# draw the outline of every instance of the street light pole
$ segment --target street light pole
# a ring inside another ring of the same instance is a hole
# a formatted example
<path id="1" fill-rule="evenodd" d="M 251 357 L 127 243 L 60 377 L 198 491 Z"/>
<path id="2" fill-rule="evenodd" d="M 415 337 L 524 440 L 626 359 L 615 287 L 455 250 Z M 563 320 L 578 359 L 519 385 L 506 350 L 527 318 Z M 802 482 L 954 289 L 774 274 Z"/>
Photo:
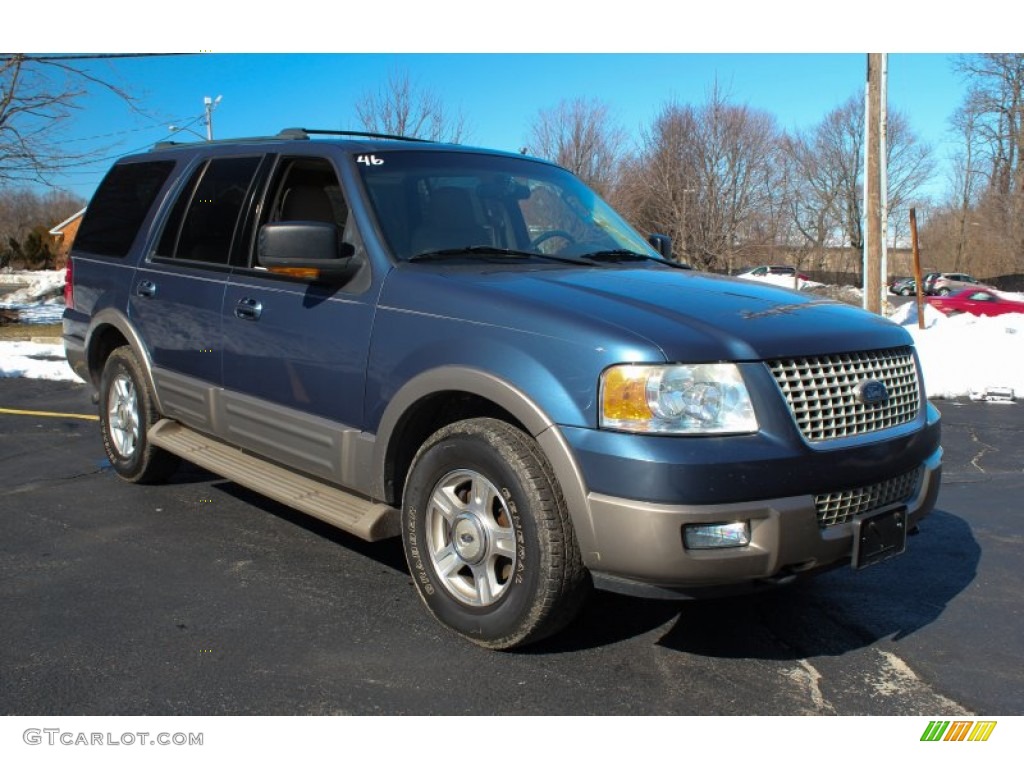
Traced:
<path id="1" fill-rule="evenodd" d="M 206 128 L 206 135 L 207 141 L 213 141 L 213 132 L 212 113 L 222 100 L 222 96 L 218 95 L 215 100 L 208 96 L 204 97 L 205 118 Z"/>
<path id="2" fill-rule="evenodd" d="M 683 198 L 682 213 L 682 231 L 683 235 L 682 242 L 682 256 L 686 263 L 688 263 L 688 249 L 687 244 L 689 236 L 690 230 L 688 218 L 688 197 L 697 191 L 692 188 L 684 188 L 682 191 Z"/>

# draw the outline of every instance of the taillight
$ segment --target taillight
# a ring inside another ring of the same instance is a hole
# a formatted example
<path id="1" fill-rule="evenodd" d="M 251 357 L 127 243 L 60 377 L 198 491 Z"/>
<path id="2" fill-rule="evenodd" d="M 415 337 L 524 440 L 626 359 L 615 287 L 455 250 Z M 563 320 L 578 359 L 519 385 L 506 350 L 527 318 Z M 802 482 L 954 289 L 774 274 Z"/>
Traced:
<path id="1" fill-rule="evenodd" d="M 67 259 L 65 274 L 64 298 L 66 308 L 73 309 L 74 305 L 73 274 L 72 261 L 70 254 Z"/>

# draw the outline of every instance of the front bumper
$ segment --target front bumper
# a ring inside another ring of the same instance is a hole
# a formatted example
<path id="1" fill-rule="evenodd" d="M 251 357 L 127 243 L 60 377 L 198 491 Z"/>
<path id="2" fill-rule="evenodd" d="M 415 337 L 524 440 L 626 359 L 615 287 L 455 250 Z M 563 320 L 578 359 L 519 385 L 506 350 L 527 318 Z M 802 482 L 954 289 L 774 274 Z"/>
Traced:
<path id="1" fill-rule="evenodd" d="M 593 492 L 587 494 L 590 522 L 599 551 L 591 552 L 587 564 L 597 577 L 610 577 L 615 581 L 677 589 L 718 587 L 776 581 L 851 561 L 855 525 L 849 521 L 823 527 L 819 524 L 814 495 L 788 496 L 755 501 L 709 504 L 682 505 L 630 500 Z M 696 523 L 719 523 L 749 520 L 751 532 L 750 545 L 734 548 L 690 550 L 683 545 L 683 526 Z M 910 531 L 934 508 L 940 487 L 942 449 L 938 446 L 921 464 L 921 480 L 911 498 L 887 506 L 906 508 Z"/>

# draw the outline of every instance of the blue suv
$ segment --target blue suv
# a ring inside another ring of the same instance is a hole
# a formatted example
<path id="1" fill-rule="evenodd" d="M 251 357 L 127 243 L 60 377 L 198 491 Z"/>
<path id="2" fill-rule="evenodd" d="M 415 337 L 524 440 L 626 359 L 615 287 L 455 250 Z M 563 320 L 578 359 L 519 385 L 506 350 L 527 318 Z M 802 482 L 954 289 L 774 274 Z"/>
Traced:
<path id="1" fill-rule="evenodd" d="M 643 238 L 577 178 L 555 164 L 519 155 L 388 137 L 290 129 L 274 137 L 164 146 L 117 161 L 95 192 L 71 253 L 63 337 L 70 365 L 97 389 L 103 442 L 112 467 L 128 481 L 152 484 L 168 477 L 182 458 L 371 541 L 401 535 L 411 575 L 428 610 L 445 625 L 484 647 L 512 648 L 552 635 L 572 619 L 592 586 L 649 595 L 700 594 L 778 584 L 840 564 L 861 568 L 903 551 L 909 533 L 935 505 L 941 470 L 939 413 L 927 402 L 912 339 L 892 322 L 843 304 L 751 282 L 699 273 L 673 261 L 667 237 Z"/>

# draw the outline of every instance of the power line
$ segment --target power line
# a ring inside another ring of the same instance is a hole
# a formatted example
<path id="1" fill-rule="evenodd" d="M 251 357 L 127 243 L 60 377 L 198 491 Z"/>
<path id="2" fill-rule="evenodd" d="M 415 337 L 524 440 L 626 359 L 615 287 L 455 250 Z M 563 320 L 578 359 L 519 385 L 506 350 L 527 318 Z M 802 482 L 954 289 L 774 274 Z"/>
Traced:
<path id="1" fill-rule="evenodd" d="M 133 58 L 172 57 L 181 56 L 202 55 L 189 52 L 173 52 L 171 53 L 137 53 L 115 54 L 82 54 L 60 55 L 14 55 L 8 54 L 0 55 L 0 61 L 12 61 L 16 59 L 27 61 L 39 61 L 43 62 L 56 61 L 95 60 Z"/>
<path id="2" fill-rule="evenodd" d="M 202 120 L 205 115 L 199 115 L 183 126 L 167 134 L 162 138 L 133 149 L 103 157 L 84 159 L 62 165 L 62 168 L 69 168 L 80 167 L 113 160 L 150 149 L 154 144 L 171 139 L 175 134 L 196 124 Z"/>
<path id="3" fill-rule="evenodd" d="M 76 170 L 110 162 L 126 156 L 149 150 L 154 144 L 171 139 L 175 134 L 196 124 L 203 120 L 204 114 L 197 116 L 180 128 L 165 135 L 160 139 L 132 149 L 104 156 L 78 158 L 65 162 L 61 162 L 57 158 L 53 171 L 53 176 L 102 175 L 106 173 L 107 168 L 103 166 L 102 170 Z"/>
<path id="4" fill-rule="evenodd" d="M 166 121 L 168 120 L 157 120 L 149 125 L 86 137 L 80 137 L 64 139 L 61 142 L 65 144 L 74 142 L 91 141 L 116 137 L 128 134 L 154 130 L 169 123 L 172 125 L 187 120 L 191 120 L 190 125 L 195 123 L 199 119 L 192 116 L 186 116 Z"/>

